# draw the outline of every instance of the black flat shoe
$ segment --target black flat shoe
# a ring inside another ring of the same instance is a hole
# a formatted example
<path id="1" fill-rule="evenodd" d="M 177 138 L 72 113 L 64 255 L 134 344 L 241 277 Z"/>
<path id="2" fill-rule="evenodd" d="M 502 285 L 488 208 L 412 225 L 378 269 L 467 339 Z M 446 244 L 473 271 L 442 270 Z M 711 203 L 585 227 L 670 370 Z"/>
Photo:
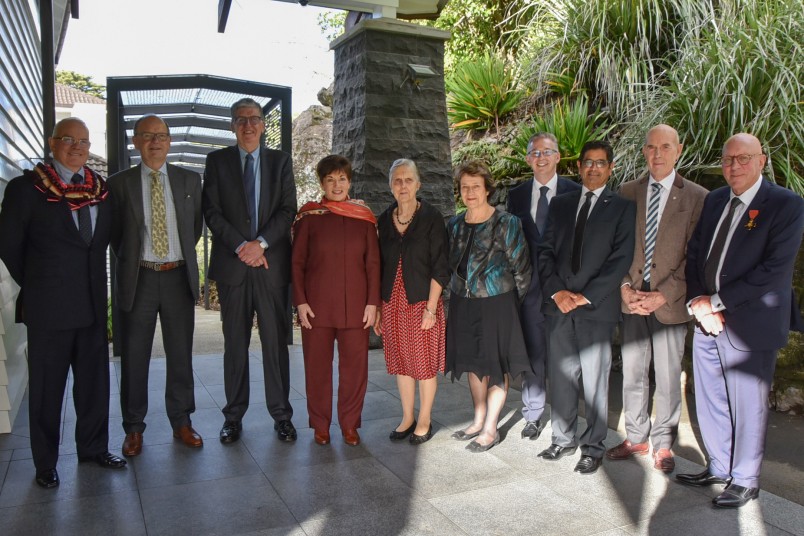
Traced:
<path id="1" fill-rule="evenodd" d="M 751 500 L 758 498 L 759 492 L 759 488 L 748 488 L 731 483 L 725 488 L 722 493 L 712 500 L 714 506 L 720 508 L 738 508 L 743 506 Z"/>
<path id="2" fill-rule="evenodd" d="M 398 431 L 394 430 L 390 433 L 389 438 L 390 440 L 395 441 L 403 440 L 411 434 L 412 434 L 415 429 L 418 423 L 414 420 L 410 427 L 402 431 Z"/>
<path id="3" fill-rule="evenodd" d="M 727 484 L 726 480 L 711 474 L 708 469 L 698 474 L 677 474 L 676 478 L 679 483 L 686 485 L 698 487 L 703 487 L 718 484 Z"/>
<path id="4" fill-rule="evenodd" d="M 587 455 L 582 455 L 580 459 L 575 466 L 574 471 L 581 474 L 586 475 L 595 473 L 602 464 L 602 457 L 598 458 Z"/>
<path id="5" fill-rule="evenodd" d="M 544 450 L 536 456 L 548 460 L 555 461 L 566 455 L 574 454 L 577 448 L 576 446 L 568 447 L 562 447 L 556 444 L 551 444 L 548 448 Z"/>
<path id="6" fill-rule="evenodd" d="M 38 485 L 46 489 L 51 489 L 59 486 L 59 477 L 57 472 L 55 468 L 49 469 L 37 471 L 36 474 L 35 480 Z"/>
<path id="7" fill-rule="evenodd" d="M 468 434 L 463 430 L 459 430 L 451 434 L 451 438 L 462 441 L 467 441 L 477 437 L 480 433 L 480 431 Z"/>
<path id="8" fill-rule="evenodd" d="M 221 442 L 226 444 L 238 441 L 240 437 L 242 429 L 242 425 L 240 421 L 230 421 L 226 420 L 220 431 L 219 437 Z"/>
<path id="9" fill-rule="evenodd" d="M 103 453 L 93 456 L 79 457 L 79 462 L 93 462 L 100 466 L 105 468 L 120 469 L 124 468 L 127 464 L 125 460 L 107 451 Z"/>
<path id="10" fill-rule="evenodd" d="M 274 423 L 274 428 L 277 432 L 279 439 L 283 441 L 290 442 L 297 440 L 297 432 L 295 428 L 290 420 L 285 420 Z"/>
<path id="11" fill-rule="evenodd" d="M 499 433 L 495 437 L 495 438 L 492 442 L 486 445 L 481 445 L 475 440 L 468 444 L 465 448 L 471 452 L 476 453 L 486 452 L 488 450 L 500 443 L 501 439 Z"/>
<path id="12" fill-rule="evenodd" d="M 425 435 L 418 435 L 412 432 L 409 439 L 410 444 L 417 445 L 427 442 L 433 437 L 433 432 L 432 425 L 430 425 L 428 431 Z"/>

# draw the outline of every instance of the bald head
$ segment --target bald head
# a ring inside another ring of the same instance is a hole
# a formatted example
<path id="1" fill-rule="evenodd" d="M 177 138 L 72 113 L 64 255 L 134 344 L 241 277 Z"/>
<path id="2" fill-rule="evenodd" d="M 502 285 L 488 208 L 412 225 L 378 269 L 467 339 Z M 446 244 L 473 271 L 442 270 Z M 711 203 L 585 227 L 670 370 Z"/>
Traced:
<path id="1" fill-rule="evenodd" d="M 768 158 L 762 152 L 761 142 L 753 135 L 746 133 L 738 133 L 729 138 L 724 145 L 722 153 L 722 169 L 724 177 L 734 194 L 739 196 L 756 184 Z M 745 163 L 740 163 L 741 159 Z"/>
<path id="2" fill-rule="evenodd" d="M 642 151 L 650 171 L 651 176 L 656 180 L 660 181 L 669 176 L 672 172 L 680 156 L 683 146 L 680 142 L 678 132 L 673 128 L 665 124 L 660 124 L 655 126 L 648 131 Z"/>

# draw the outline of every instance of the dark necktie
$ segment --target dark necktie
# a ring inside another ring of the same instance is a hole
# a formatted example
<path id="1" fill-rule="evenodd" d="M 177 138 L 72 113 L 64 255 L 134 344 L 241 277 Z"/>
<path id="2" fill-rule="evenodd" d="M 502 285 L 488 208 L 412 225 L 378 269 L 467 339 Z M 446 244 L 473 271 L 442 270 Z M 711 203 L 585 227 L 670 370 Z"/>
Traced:
<path id="1" fill-rule="evenodd" d="M 547 215 L 549 207 L 549 202 L 547 196 L 549 189 L 547 186 L 540 186 L 540 196 L 537 205 L 535 222 L 540 235 L 544 234 L 545 227 L 547 220 Z"/>
<path id="2" fill-rule="evenodd" d="M 662 186 L 658 183 L 653 183 L 647 213 L 645 241 L 645 264 L 643 268 L 643 283 L 650 283 L 652 263 L 658 229 L 658 225 L 659 221 L 658 217 Z"/>
<path id="3" fill-rule="evenodd" d="M 256 202 L 256 183 L 253 163 L 254 159 L 251 154 L 247 154 L 245 160 L 245 165 L 243 173 L 243 179 L 248 211 L 251 222 L 251 228 L 252 234 L 249 238 L 253 239 L 256 238 L 257 221 Z"/>
<path id="4" fill-rule="evenodd" d="M 723 254 L 729 230 L 732 222 L 735 209 L 741 202 L 739 198 L 735 197 L 731 201 L 727 214 L 720 226 L 704 266 L 704 273 L 707 290 L 710 296 L 717 292 L 717 273 L 721 258 Z"/>
<path id="5" fill-rule="evenodd" d="M 575 228 L 571 261 L 572 272 L 575 274 L 580 270 L 584 232 L 585 227 L 588 217 L 591 205 L 591 200 L 594 193 L 590 191 L 586 193 L 586 199 L 580 210 L 577 219 Z"/>
<path id="6" fill-rule="evenodd" d="M 93 234 L 89 204 L 78 209 L 78 226 L 80 235 L 87 245 L 91 243 Z M 77 173 L 72 176 L 71 183 L 74 184 L 83 184 L 84 180 L 80 174 Z"/>

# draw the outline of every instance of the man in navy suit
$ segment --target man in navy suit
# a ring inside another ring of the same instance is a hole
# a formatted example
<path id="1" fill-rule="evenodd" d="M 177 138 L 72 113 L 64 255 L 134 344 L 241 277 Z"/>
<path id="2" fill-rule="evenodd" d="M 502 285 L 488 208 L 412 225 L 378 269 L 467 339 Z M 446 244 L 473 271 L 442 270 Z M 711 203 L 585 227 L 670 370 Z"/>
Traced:
<path id="1" fill-rule="evenodd" d="M 224 339 L 224 380 L 227 403 L 223 410 L 225 421 L 220 433 L 221 443 L 238 441 L 242 429 L 241 421 L 249 405 L 249 386 L 248 349 L 255 312 L 262 348 L 266 403 L 280 441 L 296 441 L 297 433 L 291 422 L 293 411 L 289 401 L 289 357 L 286 343 L 289 329 L 288 301 L 291 257 L 290 227 L 296 213 L 296 193 L 290 154 L 264 148 L 262 140 L 265 123 L 262 107 L 254 99 L 244 98 L 231 105 L 232 129 L 237 139 L 237 145 L 209 153 L 207 158 L 201 206 L 213 239 L 208 277 L 216 282 L 220 300 Z"/>
<path id="2" fill-rule="evenodd" d="M 552 444 L 538 455 L 547 460 L 556 460 L 575 451 L 580 443 L 582 455 L 574 470 L 581 474 L 592 474 L 600 467 L 605 450 L 603 442 L 607 434 L 608 400 L 608 381 L 611 363 L 611 338 L 620 316 L 620 284 L 631 264 L 634 250 L 635 204 L 611 191 L 606 185 L 614 166 L 613 149 L 607 142 L 594 141 L 584 144 L 578 164 L 584 188 L 556 197 L 550 204 L 545 235 L 538 247 L 538 268 L 544 300 L 542 310 L 548 317 L 548 371 L 551 393 Z M 577 436 L 578 399 L 581 380 L 583 384 L 587 429 Z"/>
<path id="3" fill-rule="evenodd" d="M 700 219 L 688 245 L 686 272 L 688 306 L 696 321 L 693 348 L 693 359 L 698 419 L 709 462 L 706 470 L 698 474 L 681 474 L 676 477 L 681 483 L 694 486 L 726 484 L 726 489 L 712 500 L 716 507 L 739 508 L 759 495 L 759 477 L 768 419 L 768 398 L 778 349 L 786 345 L 791 322 L 792 278 L 795 259 L 804 233 L 804 200 L 794 193 L 763 179 L 761 172 L 767 160 L 757 137 L 741 132 L 731 137 L 724 146 L 721 160 L 724 177 L 728 185 L 712 192 L 706 198 Z"/>
<path id="4" fill-rule="evenodd" d="M 537 244 L 545 231 L 549 203 L 555 196 L 581 189 L 580 185 L 567 178 L 558 176 L 556 169 L 561 158 L 556 137 L 549 132 L 539 132 L 532 136 L 528 143 L 526 159 L 533 171 L 533 177 L 509 191 L 506 210 L 520 219 L 529 246 L 532 266 L 537 267 Z M 526 423 L 521 433 L 522 438 L 537 439 L 544 428 L 541 418 L 545 407 L 546 392 L 545 385 L 545 365 L 547 349 L 545 335 L 544 316 L 541 311 L 542 297 L 538 271 L 534 269 L 530 287 L 521 306 L 521 321 L 532 371 L 524 373 L 522 381 L 522 413 Z"/>

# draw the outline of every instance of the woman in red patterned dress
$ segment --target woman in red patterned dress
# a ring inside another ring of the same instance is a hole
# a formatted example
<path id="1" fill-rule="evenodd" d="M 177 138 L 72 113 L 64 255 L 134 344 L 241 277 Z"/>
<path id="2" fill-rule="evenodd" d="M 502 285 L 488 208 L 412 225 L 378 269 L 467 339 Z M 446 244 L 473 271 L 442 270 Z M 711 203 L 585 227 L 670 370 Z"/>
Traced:
<path id="1" fill-rule="evenodd" d="M 400 425 L 390 432 L 390 440 L 402 440 L 409 436 L 410 444 L 420 444 L 432 438 L 431 412 L 437 388 L 437 374 L 444 371 L 445 353 L 445 323 L 441 289 L 449 282 L 449 269 L 447 261 L 447 236 L 443 217 L 435 207 L 415 196 L 421 185 L 417 167 L 412 160 L 398 159 L 392 165 L 389 172 L 389 184 L 396 201 L 378 219 L 378 225 L 382 265 L 382 307 L 375 324 L 375 333 L 382 335 L 388 374 L 396 375 L 402 406 L 403 415 Z M 420 405 L 417 421 L 414 417 L 415 388 L 418 380 Z"/>

